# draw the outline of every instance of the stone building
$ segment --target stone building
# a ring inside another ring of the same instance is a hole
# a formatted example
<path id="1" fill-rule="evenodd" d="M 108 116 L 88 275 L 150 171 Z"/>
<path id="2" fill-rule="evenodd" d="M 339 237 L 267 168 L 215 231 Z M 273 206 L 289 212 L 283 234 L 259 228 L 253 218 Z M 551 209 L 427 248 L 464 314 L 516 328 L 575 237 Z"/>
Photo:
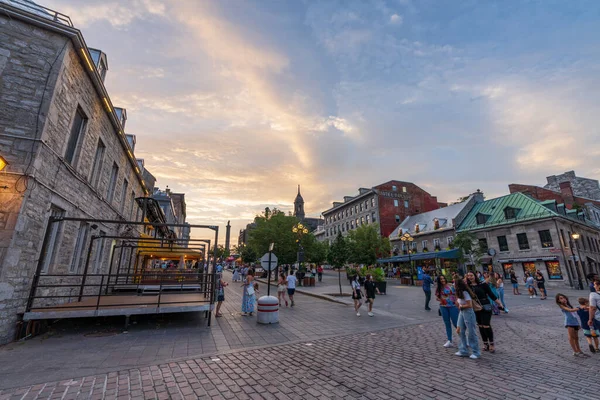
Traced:
<path id="1" fill-rule="evenodd" d="M 308 227 L 309 231 L 313 232 L 316 231 L 319 226 L 323 224 L 323 220 L 319 218 L 313 218 L 305 216 L 304 205 L 304 200 L 300 192 L 300 185 L 298 185 L 298 192 L 294 202 L 294 210 L 293 215 L 306 226 Z"/>
<path id="2" fill-rule="evenodd" d="M 457 228 L 458 233 L 465 231 L 474 233 L 481 249 L 490 256 L 483 259 L 484 269 L 491 268 L 508 276 L 508 271 L 514 270 L 521 279 L 525 272 L 541 271 L 546 279 L 549 286 L 566 286 L 577 287 L 580 279 L 585 286 L 585 275 L 591 272 L 600 272 L 600 231 L 586 219 L 584 213 L 567 209 L 564 204 L 559 204 L 554 200 L 538 201 L 519 192 L 475 204 L 461 224 Z"/>
<path id="3" fill-rule="evenodd" d="M 152 194 L 152 198 L 156 200 L 160 206 L 165 216 L 166 223 L 171 224 L 186 224 L 186 212 L 185 193 L 173 193 L 168 187 L 163 191 L 155 187 Z M 190 239 L 190 229 L 186 227 L 175 227 L 174 229 L 175 237 L 181 239 Z"/>
<path id="4" fill-rule="evenodd" d="M 561 191 L 561 184 L 565 182 L 569 182 L 574 195 L 580 197 L 600 201 L 600 185 L 598 180 L 587 178 L 577 177 L 574 171 L 569 171 L 562 174 L 547 177 L 547 183 L 543 188 L 555 191 Z"/>
<path id="5" fill-rule="evenodd" d="M 68 221 L 50 225 L 46 249 L 41 248 L 50 216 L 129 221 L 141 216 L 135 199 L 147 195 L 147 190 L 131 147 L 124 132 L 124 110 L 117 114 L 103 82 L 108 66 L 106 54 L 88 48 L 80 31 L 75 28 L 67 16 L 37 7 L 34 3 L 13 0 L 0 2 L 0 155 L 10 163 L 0 176 L 0 195 L 0 344 L 13 339 L 19 314 L 24 312 L 32 280 L 39 263 L 41 273 L 80 274 L 86 246 L 92 235 L 114 235 L 125 226 L 119 226 Z M 105 272 L 110 246 L 107 239 L 101 239 L 92 252 L 92 271 L 98 273 Z"/>
<path id="6" fill-rule="evenodd" d="M 325 240 L 333 240 L 339 231 L 344 235 L 363 224 L 378 224 L 380 235 L 388 237 L 393 231 L 407 216 L 437 209 L 447 204 L 437 202 L 437 197 L 433 196 L 413 183 L 393 180 L 370 188 L 360 188 L 357 196 L 345 196 L 343 202 L 334 202 L 332 208 L 322 212 L 324 219 Z"/>

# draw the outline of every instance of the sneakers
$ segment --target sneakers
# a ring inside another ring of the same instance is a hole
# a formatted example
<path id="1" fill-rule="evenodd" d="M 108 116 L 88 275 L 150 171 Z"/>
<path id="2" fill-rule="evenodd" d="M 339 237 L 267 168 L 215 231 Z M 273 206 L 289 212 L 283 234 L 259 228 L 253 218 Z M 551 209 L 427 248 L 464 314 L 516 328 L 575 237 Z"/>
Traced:
<path id="1" fill-rule="evenodd" d="M 459 357 L 466 357 L 469 355 L 467 354 L 462 353 L 460 352 L 461 351 L 455 353 L 455 355 Z"/>
<path id="2" fill-rule="evenodd" d="M 538 295 L 533 295 L 533 298 L 536 298 L 537 296 Z"/>
<path id="3" fill-rule="evenodd" d="M 288 302 L 289 301 L 285 300 L 285 306 L 288 307 Z"/>
<path id="4" fill-rule="evenodd" d="M 573 356 L 577 357 L 581 357 L 585 358 L 590 357 L 582 352 L 575 352 L 574 351 Z"/>
<path id="5" fill-rule="evenodd" d="M 530 300 L 531 299 L 535 296 L 530 296 Z"/>
<path id="6" fill-rule="evenodd" d="M 357 311 L 356 316 L 360 317 L 360 312 L 358 312 Z"/>
<path id="7" fill-rule="evenodd" d="M 294 307 L 295 304 L 294 301 L 291 301 L 291 307 Z M 287 307 L 287 304 L 286 305 Z"/>
<path id="8" fill-rule="evenodd" d="M 589 344 L 589 348 L 591 353 L 596 353 L 596 351 L 593 345 L 591 344 Z"/>
<path id="9" fill-rule="evenodd" d="M 442 346 L 445 348 L 451 348 L 455 346 L 453 344 L 452 341 L 448 341 Z"/>
<path id="10" fill-rule="evenodd" d="M 373 312 L 369 312 L 368 314 L 371 318 L 372 316 L 373 318 L 374 314 Z"/>
<path id="11" fill-rule="evenodd" d="M 468 357 L 471 359 L 479 359 L 480 357 L 473 354 L 472 354 Z"/>

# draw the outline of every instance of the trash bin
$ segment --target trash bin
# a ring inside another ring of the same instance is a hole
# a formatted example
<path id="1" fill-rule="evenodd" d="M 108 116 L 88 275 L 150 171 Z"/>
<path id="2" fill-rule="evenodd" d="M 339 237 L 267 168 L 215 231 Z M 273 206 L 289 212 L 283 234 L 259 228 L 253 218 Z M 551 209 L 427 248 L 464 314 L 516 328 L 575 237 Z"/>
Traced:
<path id="1" fill-rule="evenodd" d="M 261 324 L 271 324 L 279 322 L 279 316 L 278 312 L 279 302 L 277 297 L 271 296 L 263 296 L 258 299 L 257 306 L 257 322 Z"/>

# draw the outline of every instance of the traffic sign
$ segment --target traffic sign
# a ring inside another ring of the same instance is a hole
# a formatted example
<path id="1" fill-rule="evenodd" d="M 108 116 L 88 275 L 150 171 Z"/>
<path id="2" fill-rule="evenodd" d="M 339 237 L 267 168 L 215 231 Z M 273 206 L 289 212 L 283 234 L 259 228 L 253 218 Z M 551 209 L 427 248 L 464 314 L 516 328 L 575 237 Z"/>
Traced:
<path id="1" fill-rule="evenodd" d="M 266 253 L 265 253 L 261 259 L 261 265 L 264 270 L 268 271 L 273 270 L 277 267 L 277 263 L 278 259 L 276 255 L 272 253 Z M 269 263 L 269 254 L 270 254 L 271 260 L 270 266 Z"/>

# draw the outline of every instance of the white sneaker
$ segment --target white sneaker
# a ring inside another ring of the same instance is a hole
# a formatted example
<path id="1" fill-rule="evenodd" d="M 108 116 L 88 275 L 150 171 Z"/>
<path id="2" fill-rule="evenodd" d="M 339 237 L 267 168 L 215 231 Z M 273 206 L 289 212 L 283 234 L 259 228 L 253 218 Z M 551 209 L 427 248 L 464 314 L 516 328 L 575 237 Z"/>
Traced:
<path id="1" fill-rule="evenodd" d="M 360 316 L 360 312 L 357 312 L 356 314 L 359 318 Z"/>
<path id="2" fill-rule="evenodd" d="M 369 312 L 368 314 L 371 318 L 372 316 L 373 318 L 374 314 L 373 312 Z"/>
<path id="3" fill-rule="evenodd" d="M 443 346 L 445 348 L 450 348 L 454 347 L 453 343 L 451 341 L 447 341 Z"/>
<path id="4" fill-rule="evenodd" d="M 471 359 L 479 359 L 479 357 L 473 354 L 472 354 L 468 357 Z"/>
<path id="5" fill-rule="evenodd" d="M 538 296 L 534 295 L 533 294 L 533 298 L 536 298 Z"/>
<path id="6" fill-rule="evenodd" d="M 531 299 L 535 296 L 530 296 L 530 300 Z"/>

